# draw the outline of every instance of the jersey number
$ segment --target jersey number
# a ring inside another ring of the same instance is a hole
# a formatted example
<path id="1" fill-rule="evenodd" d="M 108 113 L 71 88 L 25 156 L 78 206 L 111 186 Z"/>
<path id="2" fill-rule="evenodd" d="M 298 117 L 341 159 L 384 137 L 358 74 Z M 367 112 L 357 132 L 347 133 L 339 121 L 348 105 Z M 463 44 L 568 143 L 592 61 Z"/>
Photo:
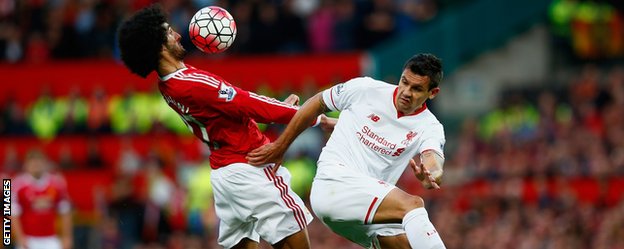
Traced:
<path id="1" fill-rule="evenodd" d="M 209 144 L 210 141 L 205 125 L 200 122 L 197 120 L 192 116 L 188 114 L 183 114 L 181 116 L 184 122 L 192 133 L 194 133 L 194 130 L 192 124 L 198 125 L 197 126 L 201 132 L 201 139 L 202 139 L 204 143 Z"/>

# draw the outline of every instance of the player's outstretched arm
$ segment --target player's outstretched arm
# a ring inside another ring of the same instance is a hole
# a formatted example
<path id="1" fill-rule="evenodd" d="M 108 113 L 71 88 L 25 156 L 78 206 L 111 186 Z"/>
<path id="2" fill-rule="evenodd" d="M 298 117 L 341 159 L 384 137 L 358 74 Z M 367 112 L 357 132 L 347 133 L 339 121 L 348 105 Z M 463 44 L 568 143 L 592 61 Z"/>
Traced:
<path id="1" fill-rule="evenodd" d="M 278 139 L 272 143 L 260 147 L 250 152 L 247 157 L 249 164 L 258 166 L 270 163 L 281 163 L 284 154 L 289 146 L 301 132 L 303 132 L 318 116 L 327 111 L 327 108 L 322 97 L 322 93 L 318 93 L 307 101 L 304 104 L 296 113 L 292 119 L 288 124 L 284 132 L 280 135 Z"/>

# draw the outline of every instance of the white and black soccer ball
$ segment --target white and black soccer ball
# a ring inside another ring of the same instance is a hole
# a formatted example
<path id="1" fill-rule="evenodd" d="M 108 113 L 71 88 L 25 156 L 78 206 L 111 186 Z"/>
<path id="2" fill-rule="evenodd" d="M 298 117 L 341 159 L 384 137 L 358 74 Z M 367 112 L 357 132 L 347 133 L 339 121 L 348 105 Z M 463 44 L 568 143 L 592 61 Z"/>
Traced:
<path id="1" fill-rule="evenodd" d="M 209 6 L 201 9 L 195 13 L 190 22 L 189 27 L 189 35 L 193 44 L 200 50 L 206 53 L 219 53 L 224 51 L 231 46 L 235 39 L 237 30 L 236 28 L 236 24 L 232 16 L 223 8 L 215 6 Z"/>

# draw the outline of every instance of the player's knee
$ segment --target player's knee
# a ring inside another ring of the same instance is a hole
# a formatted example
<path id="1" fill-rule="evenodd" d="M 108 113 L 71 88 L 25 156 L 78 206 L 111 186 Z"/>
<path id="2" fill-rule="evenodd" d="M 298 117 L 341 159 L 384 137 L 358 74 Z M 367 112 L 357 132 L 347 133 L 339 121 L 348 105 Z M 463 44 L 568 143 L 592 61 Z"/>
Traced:
<path id="1" fill-rule="evenodd" d="M 411 211 L 412 210 L 417 208 L 424 207 L 424 200 L 419 196 L 410 196 L 410 198 L 407 198 L 405 202 L 403 210 L 404 214 L 404 215 Z"/>

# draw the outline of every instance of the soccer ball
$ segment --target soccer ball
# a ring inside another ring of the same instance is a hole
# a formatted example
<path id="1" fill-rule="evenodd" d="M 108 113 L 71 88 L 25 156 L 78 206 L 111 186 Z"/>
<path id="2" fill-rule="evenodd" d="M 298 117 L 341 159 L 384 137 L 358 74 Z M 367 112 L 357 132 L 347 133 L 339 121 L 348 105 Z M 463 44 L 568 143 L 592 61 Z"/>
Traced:
<path id="1" fill-rule="evenodd" d="M 205 7 L 196 12 L 190 21 L 189 28 L 189 35 L 193 44 L 200 50 L 206 53 L 219 53 L 224 51 L 231 46 L 236 36 L 236 24 L 233 18 L 225 9 L 215 6 L 208 6 L 210 7 Z"/>

